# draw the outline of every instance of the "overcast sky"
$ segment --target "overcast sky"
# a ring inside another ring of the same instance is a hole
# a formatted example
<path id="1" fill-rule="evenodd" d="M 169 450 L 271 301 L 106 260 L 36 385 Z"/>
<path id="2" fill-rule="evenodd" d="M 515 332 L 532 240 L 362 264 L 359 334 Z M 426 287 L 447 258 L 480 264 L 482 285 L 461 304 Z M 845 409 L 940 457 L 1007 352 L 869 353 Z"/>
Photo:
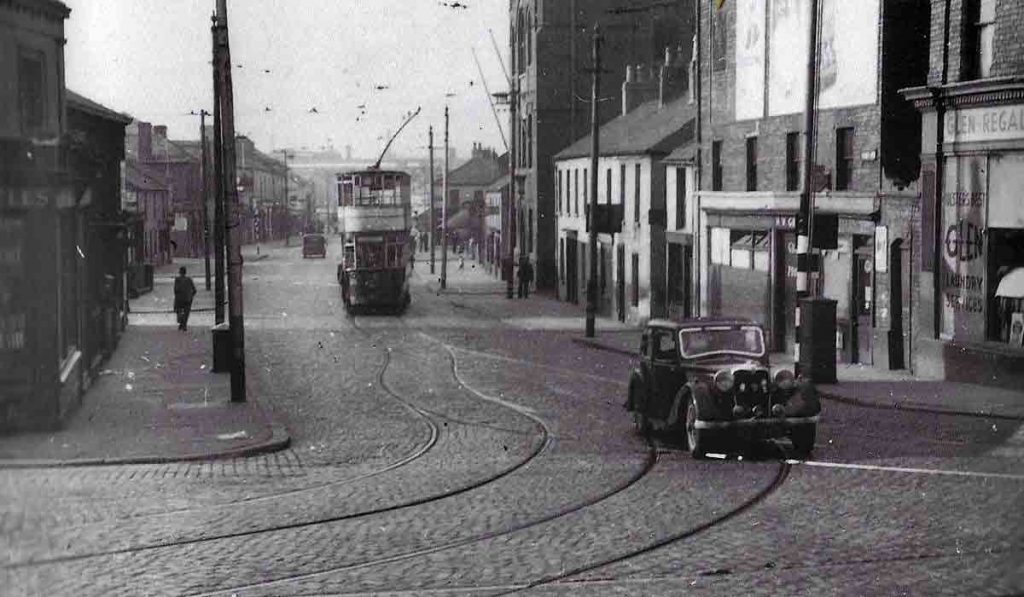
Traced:
<path id="1" fill-rule="evenodd" d="M 451 107 L 451 143 L 465 157 L 474 141 L 502 150 L 502 143 L 470 49 L 475 48 L 491 92 L 508 89 L 488 32 L 492 30 L 507 66 L 508 17 L 506 0 L 459 0 L 469 8 L 452 8 L 437 0 L 229 0 L 229 19 L 235 95 L 236 130 L 251 137 L 261 149 L 343 147 L 351 145 L 355 156 L 376 156 L 383 147 L 385 134 L 397 130 L 405 114 L 422 105 L 423 110 L 392 147 L 402 154 L 426 152 L 427 124 L 434 124 L 436 144 L 440 145 L 445 101 Z M 200 120 L 188 112 L 212 108 L 212 91 L 210 19 L 215 0 L 63 0 L 73 10 L 66 24 L 66 86 L 111 108 L 155 124 L 167 124 L 171 138 L 197 139 Z M 507 127 L 507 111 L 501 111 L 502 127 Z"/>

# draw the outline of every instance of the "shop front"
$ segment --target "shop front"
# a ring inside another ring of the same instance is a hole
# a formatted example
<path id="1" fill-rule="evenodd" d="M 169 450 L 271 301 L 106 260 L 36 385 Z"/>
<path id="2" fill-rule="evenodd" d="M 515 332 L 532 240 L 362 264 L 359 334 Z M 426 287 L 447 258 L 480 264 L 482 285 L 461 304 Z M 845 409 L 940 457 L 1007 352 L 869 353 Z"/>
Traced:
<path id="1" fill-rule="evenodd" d="M 1002 84 L 999 94 L 991 93 L 991 83 L 980 83 L 974 88 L 943 92 L 942 110 L 936 110 L 934 96 L 916 98 L 927 125 L 925 142 L 936 150 L 926 155 L 921 178 L 927 181 L 923 207 L 929 213 L 923 225 L 924 251 L 931 245 L 934 258 L 925 260 L 924 271 L 934 271 L 933 285 L 921 288 L 930 298 L 933 329 L 921 330 L 922 344 L 931 347 L 922 354 L 921 368 L 949 379 L 1018 389 L 1024 386 L 1024 83 Z"/>

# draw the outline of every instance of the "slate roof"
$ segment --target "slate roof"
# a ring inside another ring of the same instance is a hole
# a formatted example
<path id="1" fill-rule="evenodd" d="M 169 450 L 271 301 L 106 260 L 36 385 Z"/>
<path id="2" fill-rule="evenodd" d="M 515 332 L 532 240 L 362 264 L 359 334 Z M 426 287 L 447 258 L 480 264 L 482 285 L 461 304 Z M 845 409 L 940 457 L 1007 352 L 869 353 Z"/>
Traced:
<path id="1" fill-rule="evenodd" d="M 682 97 L 660 107 L 657 99 L 642 104 L 631 111 L 608 122 L 599 129 L 599 151 L 601 156 L 656 154 L 667 154 L 679 146 L 694 138 L 695 110 L 686 97 Z M 591 151 L 591 136 L 587 135 L 560 151 L 554 157 L 555 161 L 589 156 Z"/>
<path id="2" fill-rule="evenodd" d="M 115 111 L 79 94 L 70 89 L 66 89 L 67 107 L 108 120 L 121 123 L 126 125 L 132 122 L 133 118 L 126 114 Z"/>
<path id="3" fill-rule="evenodd" d="M 484 187 L 489 185 L 502 175 L 506 174 L 507 169 L 508 153 L 493 159 L 489 156 L 475 155 L 457 168 L 449 172 L 448 179 L 448 187 L 459 186 L 471 186 Z"/>

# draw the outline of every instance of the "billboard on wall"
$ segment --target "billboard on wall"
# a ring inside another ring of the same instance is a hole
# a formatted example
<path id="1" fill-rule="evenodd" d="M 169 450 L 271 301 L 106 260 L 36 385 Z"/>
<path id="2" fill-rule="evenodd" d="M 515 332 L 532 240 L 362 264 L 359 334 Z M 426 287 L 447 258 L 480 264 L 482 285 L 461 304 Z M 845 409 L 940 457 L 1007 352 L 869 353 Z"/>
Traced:
<path id="1" fill-rule="evenodd" d="M 839 0 L 820 0 L 819 87 L 818 106 L 823 109 L 871 104 L 877 101 L 879 0 L 858 0 L 854 2 Z M 803 111 L 806 98 L 806 69 L 810 22 L 810 0 L 771 0 L 769 32 L 769 111 L 772 116 Z"/>
<path id="2" fill-rule="evenodd" d="M 736 84 L 735 89 L 735 120 L 762 118 L 764 109 L 764 78 L 766 0 L 738 0 L 736 4 L 735 55 Z"/>

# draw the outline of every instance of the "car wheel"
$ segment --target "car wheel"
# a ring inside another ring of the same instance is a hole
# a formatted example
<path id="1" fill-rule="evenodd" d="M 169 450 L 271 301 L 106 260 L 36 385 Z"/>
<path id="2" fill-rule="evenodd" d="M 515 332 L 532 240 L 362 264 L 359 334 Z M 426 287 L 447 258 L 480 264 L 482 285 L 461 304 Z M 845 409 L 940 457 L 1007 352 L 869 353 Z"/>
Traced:
<path id="1" fill-rule="evenodd" d="M 790 434 L 790 438 L 796 453 L 803 457 L 809 456 L 813 452 L 816 436 L 816 425 L 801 425 L 793 428 Z"/>
<path id="2" fill-rule="evenodd" d="M 630 384 L 627 402 L 627 407 L 632 413 L 633 423 L 635 431 L 640 435 L 645 438 L 649 436 L 651 432 L 651 425 L 649 420 L 643 410 L 643 406 L 637 398 L 636 384 Z"/>
<path id="3" fill-rule="evenodd" d="M 710 440 L 708 431 L 696 428 L 697 416 L 697 408 L 695 398 L 691 396 L 687 399 L 685 418 L 685 433 L 687 448 L 694 458 L 704 458 L 708 450 L 708 445 Z"/>

